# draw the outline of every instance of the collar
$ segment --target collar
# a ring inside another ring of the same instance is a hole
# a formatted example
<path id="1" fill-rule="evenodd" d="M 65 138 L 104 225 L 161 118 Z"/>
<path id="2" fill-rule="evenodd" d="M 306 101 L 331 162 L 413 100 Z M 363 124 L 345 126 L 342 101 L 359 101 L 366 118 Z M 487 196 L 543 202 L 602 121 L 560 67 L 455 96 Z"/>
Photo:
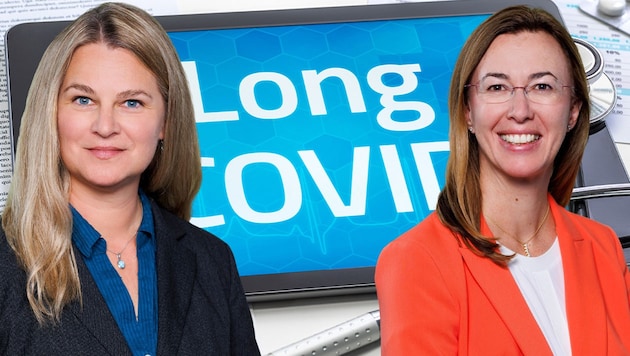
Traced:
<path id="1" fill-rule="evenodd" d="M 97 250 L 97 246 L 102 239 L 100 233 L 70 204 L 73 219 L 72 240 L 75 245 L 84 257 L 91 257 L 93 253 Z M 153 216 L 150 201 L 147 195 L 141 190 L 139 190 L 139 194 L 143 210 L 141 222 L 138 231 L 140 233 L 144 233 L 148 238 L 152 238 L 154 235 L 154 229 Z M 103 244 L 103 250 L 105 248 Z"/>

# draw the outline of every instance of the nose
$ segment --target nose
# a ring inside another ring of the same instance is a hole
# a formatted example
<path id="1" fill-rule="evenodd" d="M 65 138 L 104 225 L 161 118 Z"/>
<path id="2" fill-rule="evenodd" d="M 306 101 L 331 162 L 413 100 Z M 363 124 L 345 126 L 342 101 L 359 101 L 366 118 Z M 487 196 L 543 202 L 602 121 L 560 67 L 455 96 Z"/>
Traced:
<path id="1" fill-rule="evenodd" d="M 531 111 L 531 107 L 524 87 L 515 87 L 510 100 L 510 109 L 509 114 L 510 118 L 520 122 L 530 119 L 532 114 Z"/>
<path id="2" fill-rule="evenodd" d="M 115 111 L 113 108 L 105 106 L 101 106 L 95 119 L 92 124 L 92 131 L 97 134 L 103 137 L 108 137 L 119 132 L 120 127 L 117 119 Z"/>

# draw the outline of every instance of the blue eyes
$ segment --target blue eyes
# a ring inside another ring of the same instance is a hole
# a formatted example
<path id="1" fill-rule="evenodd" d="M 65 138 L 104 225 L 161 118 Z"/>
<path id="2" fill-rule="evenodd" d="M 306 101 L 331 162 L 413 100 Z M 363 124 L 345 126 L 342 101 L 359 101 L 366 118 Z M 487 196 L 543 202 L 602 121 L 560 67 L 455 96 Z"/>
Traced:
<path id="1" fill-rule="evenodd" d="M 134 109 L 139 108 L 142 106 L 142 102 L 138 100 L 134 99 L 130 99 L 123 102 L 123 106 L 130 109 Z M 74 98 L 73 102 L 74 102 L 81 106 L 86 106 L 92 104 L 93 102 L 90 98 L 82 96 L 77 96 L 79 97 Z"/>
<path id="2" fill-rule="evenodd" d="M 137 108 L 141 106 L 141 103 L 137 100 L 132 100 L 134 99 L 125 101 L 125 103 L 126 107 L 131 108 Z"/>
<path id="3" fill-rule="evenodd" d="M 74 101 L 80 105 L 87 105 L 91 103 L 91 100 L 89 98 L 85 97 L 77 97 Z"/>

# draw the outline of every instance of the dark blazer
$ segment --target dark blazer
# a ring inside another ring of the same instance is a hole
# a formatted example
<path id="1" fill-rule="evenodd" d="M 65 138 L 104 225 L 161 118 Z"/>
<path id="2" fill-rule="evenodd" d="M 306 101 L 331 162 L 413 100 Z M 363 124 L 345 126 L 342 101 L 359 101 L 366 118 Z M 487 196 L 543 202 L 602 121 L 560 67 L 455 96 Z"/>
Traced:
<path id="1" fill-rule="evenodd" d="M 231 250 L 225 242 L 181 219 L 152 203 L 155 224 L 158 301 L 158 355 L 260 355 L 256 341 L 251 317 Z M 82 291 L 82 303 L 74 302 L 64 308 L 59 324 L 40 327 L 35 319 L 26 297 L 25 272 L 20 268 L 13 251 L 7 243 L 4 231 L 0 227 L 0 353 L 13 355 L 131 355 L 124 337 L 109 310 L 78 250 L 74 250 L 77 262 Z"/>

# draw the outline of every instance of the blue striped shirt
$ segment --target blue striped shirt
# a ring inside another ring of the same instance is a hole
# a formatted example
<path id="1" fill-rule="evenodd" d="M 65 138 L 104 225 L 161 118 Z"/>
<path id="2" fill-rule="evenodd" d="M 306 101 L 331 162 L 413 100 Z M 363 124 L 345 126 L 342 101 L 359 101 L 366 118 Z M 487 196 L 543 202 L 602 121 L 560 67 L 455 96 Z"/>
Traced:
<path id="1" fill-rule="evenodd" d="M 73 242 L 83 256 L 85 262 L 131 350 L 134 355 L 155 355 L 157 348 L 157 283 L 155 257 L 155 246 L 153 218 L 149 201 L 146 195 L 140 191 L 143 212 L 142 221 L 137 234 L 138 284 L 138 319 L 136 316 L 131 298 L 122 280 L 106 255 L 106 242 L 101 236 L 75 209 L 71 208 L 73 216 L 73 229 L 72 238 Z"/>

